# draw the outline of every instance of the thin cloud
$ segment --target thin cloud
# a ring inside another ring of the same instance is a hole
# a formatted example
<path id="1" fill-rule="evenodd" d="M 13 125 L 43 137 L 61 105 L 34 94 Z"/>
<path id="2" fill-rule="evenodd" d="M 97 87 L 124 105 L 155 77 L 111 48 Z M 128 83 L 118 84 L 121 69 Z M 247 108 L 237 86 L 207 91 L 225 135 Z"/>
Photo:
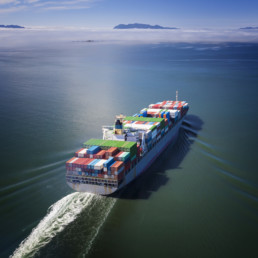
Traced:
<path id="1" fill-rule="evenodd" d="M 0 9 L 0 13 L 9 13 L 21 11 L 26 9 L 26 6 L 20 6 L 16 7 L 13 7 Z"/>
<path id="2" fill-rule="evenodd" d="M 83 9 L 90 8 L 90 4 L 96 0 L 78 0 L 70 1 L 72 0 L 57 1 L 53 1 L 31 0 L 0 0 L 1 10 L 0 8 L 0 13 L 5 13 L 16 12 L 21 11 L 27 9 L 34 10 L 68 10 Z"/>
<path id="3" fill-rule="evenodd" d="M 6 4 L 14 3 L 17 1 L 15 0 L 0 0 L 0 3 L 1 5 Z"/>
<path id="4" fill-rule="evenodd" d="M 43 9 L 48 10 L 64 10 L 79 9 L 85 9 L 90 7 L 88 6 L 67 6 L 63 5 L 65 6 L 52 6 L 46 7 Z"/>
<path id="5" fill-rule="evenodd" d="M 27 1 L 23 1 L 30 4 L 33 3 L 39 2 L 41 0 L 25 0 Z"/>
<path id="6" fill-rule="evenodd" d="M 16 4 L 21 3 L 19 1 L 15 0 L 0 0 L 0 5 L 14 4 Z"/>

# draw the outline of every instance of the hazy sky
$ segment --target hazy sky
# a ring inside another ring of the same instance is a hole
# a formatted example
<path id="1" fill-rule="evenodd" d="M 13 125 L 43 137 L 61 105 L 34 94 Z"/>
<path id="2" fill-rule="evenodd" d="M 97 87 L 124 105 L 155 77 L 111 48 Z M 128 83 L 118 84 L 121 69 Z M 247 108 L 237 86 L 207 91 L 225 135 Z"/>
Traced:
<path id="1" fill-rule="evenodd" d="M 202 0 L 122 0 L 52 0 L 0 0 L 0 24 L 15 24 L 27 26 L 74 26 L 99 27 L 112 27 L 120 23 L 133 23 L 135 22 L 153 24 L 157 24 L 165 26 L 173 26 L 183 28 L 237 28 L 247 26 L 258 26 L 258 0 L 218 0 L 214 1 Z"/>

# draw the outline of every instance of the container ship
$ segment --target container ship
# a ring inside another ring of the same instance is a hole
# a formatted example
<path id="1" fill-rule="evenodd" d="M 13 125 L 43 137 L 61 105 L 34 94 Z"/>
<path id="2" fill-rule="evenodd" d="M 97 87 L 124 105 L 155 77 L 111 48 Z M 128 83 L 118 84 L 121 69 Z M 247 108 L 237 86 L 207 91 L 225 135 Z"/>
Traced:
<path id="1" fill-rule="evenodd" d="M 128 184 L 144 172 L 150 166 L 169 144 L 173 144 L 176 140 L 180 127 L 189 107 L 187 101 L 173 101 L 170 100 L 148 105 L 150 107 L 142 109 L 139 113 L 129 116 L 118 115 L 115 120 L 115 124 L 111 126 L 102 126 L 103 135 L 103 139 L 90 139 L 83 144 L 82 148 L 75 152 L 75 156 L 66 162 L 66 180 L 68 185 L 76 191 L 83 192 L 88 192 L 103 195 L 109 195 L 119 190 Z"/>

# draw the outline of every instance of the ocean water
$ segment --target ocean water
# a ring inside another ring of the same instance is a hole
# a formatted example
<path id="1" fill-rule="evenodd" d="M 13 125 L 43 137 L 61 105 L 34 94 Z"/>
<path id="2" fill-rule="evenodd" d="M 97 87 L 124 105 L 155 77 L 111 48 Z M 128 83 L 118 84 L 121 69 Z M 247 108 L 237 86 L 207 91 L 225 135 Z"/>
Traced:
<path id="1" fill-rule="evenodd" d="M 257 106 L 258 86 L 258 45 L 237 43 L 211 44 L 172 44 L 168 43 L 154 44 L 115 44 L 99 42 L 88 43 L 68 41 L 58 44 L 0 48 L 0 141 L 1 145 L 0 198 L 0 257 L 199 257 L 258 257 L 258 164 L 257 160 L 258 138 L 258 110 Z M 175 145 L 168 148 L 143 176 L 139 178 L 117 196 L 111 198 L 85 193 L 74 193 L 65 183 L 65 163 L 81 145 L 86 140 L 93 137 L 101 137 L 101 126 L 113 123 L 115 115 L 122 113 L 130 115 L 151 103 L 167 99 L 175 99 L 175 91 L 179 89 L 179 99 L 189 101 L 190 109 Z"/>

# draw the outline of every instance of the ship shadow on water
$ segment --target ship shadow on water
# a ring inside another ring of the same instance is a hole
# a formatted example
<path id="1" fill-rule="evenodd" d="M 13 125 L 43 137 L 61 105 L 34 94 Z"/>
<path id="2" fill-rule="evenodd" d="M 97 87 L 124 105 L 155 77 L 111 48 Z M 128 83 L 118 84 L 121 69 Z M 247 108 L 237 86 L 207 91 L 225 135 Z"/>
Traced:
<path id="1" fill-rule="evenodd" d="M 165 173 L 167 170 L 180 169 L 180 165 L 183 160 L 189 151 L 203 125 L 203 121 L 197 116 L 193 115 L 187 115 L 179 131 L 178 137 L 175 143 L 168 146 L 166 149 L 157 159 L 151 166 L 151 167 L 135 180 L 129 184 L 123 189 L 115 194 L 111 195 L 111 197 L 123 199 L 148 199 L 152 193 L 157 191 L 169 181 L 169 177 Z"/>

